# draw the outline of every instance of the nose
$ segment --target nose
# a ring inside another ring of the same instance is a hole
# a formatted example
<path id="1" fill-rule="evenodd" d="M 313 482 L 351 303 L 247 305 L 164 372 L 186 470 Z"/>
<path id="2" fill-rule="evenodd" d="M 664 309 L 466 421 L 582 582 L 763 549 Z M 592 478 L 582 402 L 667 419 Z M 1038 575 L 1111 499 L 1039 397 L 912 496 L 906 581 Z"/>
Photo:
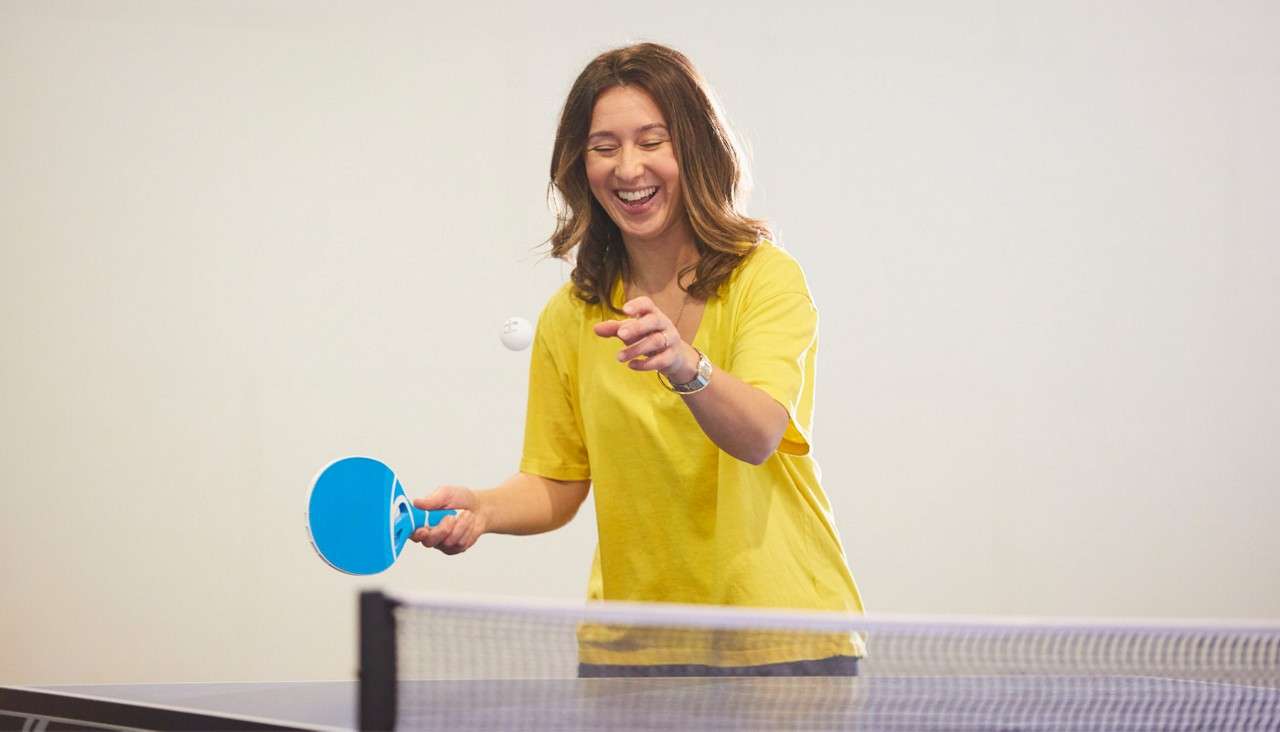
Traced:
<path id="1" fill-rule="evenodd" d="M 636 180 L 643 176 L 644 170 L 641 153 L 636 147 L 629 145 L 623 145 L 619 151 L 615 172 L 615 176 L 621 181 L 626 182 Z"/>

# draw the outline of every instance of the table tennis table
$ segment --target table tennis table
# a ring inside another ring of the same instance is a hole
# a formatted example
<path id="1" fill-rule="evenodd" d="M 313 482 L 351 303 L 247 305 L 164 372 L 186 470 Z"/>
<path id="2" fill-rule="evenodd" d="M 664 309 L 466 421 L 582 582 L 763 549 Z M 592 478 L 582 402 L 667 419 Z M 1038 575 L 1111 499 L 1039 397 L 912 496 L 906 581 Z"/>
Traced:
<path id="1" fill-rule="evenodd" d="M 1273 623 L 1122 623 L 1076 620 L 949 618 L 869 618 L 847 614 L 624 603 L 575 603 L 386 594 L 375 590 L 359 593 L 359 670 L 350 679 L 318 682 L 121 684 L 0 687 L 0 731 L 49 732 L 73 729 L 253 730 L 445 729 L 454 730 L 689 730 L 1280 730 L 1280 625 Z M 607 653 L 630 660 L 634 655 L 782 651 L 796 659 L 831 642 L 852 643 L 854 633 L 870 640 L 855 676 L 762 675 L 768 664 L 733 673 L 734 666 L 615 665 L 607 678 L 580 672 L 580 659 Z"/>
<path id="2" fill-rule="evenodd" d="M 414 699 L 414 709 L 400 709 L 398 728 L 468 730 L 546 729 L 603 729 L 670 730 L 723 728 L 728 718 L 736 729 L 1001 730 L 1126 730 L 1280 729 L 1280 689 L 1146 677 L 981 677 L 877 676 L 850 678 L 677 678 L 400 681 L 400 697 Z M 358 685 L 354 680 L 325 682 L 140 684 L 25 687 L 0 687 L 0 728 L 47 732 L 74 729 L 247 730 L 349 730 L 357 727 Z M 632 710 L 624 721 L 617 718 L 619 709 Z"/>

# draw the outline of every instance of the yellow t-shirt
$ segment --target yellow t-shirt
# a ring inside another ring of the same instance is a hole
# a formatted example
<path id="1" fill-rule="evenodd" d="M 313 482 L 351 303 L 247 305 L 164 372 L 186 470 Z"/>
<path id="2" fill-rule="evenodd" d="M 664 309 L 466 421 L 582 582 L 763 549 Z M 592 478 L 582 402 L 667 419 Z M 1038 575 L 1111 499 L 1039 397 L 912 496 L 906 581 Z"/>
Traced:
<path id="1" fill-rule="evenodd" d="M 577 299 L 569 282 L 548 301 L 537 324 L 531 361 L 522 471 L 558 480 L 592 480 L 598 527 L 598 544 L 587 592 L 591 599 L 709 604 L 862 612 L 862 602 L 846 561 L 811 449 L 818 316 L 800 266 L 787 252 L 763 240 L 735 271 L 718 295 L 708 300 L 692 345 L 709 358 L 714 367 L 766 392 L 787 409 L 791 420 L 777 452 L 757 467 L 722 452 L 701 429 L 680 396 L 663 387 L 653 372 L 635 372 L 616 360 L 620 340 L 596 336 L 591 327 L 600 321 L 625 317 Z M 763 648 L 748 637 L 707 639 L 701 651 L 669 651 L 637 657 L 634 643 L 610 644 L 601 636 L 593 663 L 705 663 L 709 665 L 745 665 L 802 659 L 791 650 Z M 862 653 L 859 638 L 827 638 L 806 657 Z M 622 305 L 621 282 L 614 287 L 615 304 Z"/>

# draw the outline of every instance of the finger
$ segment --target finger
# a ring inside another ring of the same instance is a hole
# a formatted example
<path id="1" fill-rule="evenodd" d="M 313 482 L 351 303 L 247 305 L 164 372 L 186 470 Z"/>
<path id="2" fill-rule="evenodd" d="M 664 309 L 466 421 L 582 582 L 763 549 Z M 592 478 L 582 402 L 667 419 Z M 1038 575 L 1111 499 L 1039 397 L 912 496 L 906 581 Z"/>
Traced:
<path id="1" fill-rule="evenodd" d="M 483 532 L 480 522 L 471 514 L 468 521 L 460 522 L 461 534 L 455 537 L 451 536 L 449 545 L 441 549 L 451 555 L 467 551 L 476 543 Z"/>
<path id="2" fill-rule="evenodd" d="M 628 319 L 629 320 L 617 321 L 617 327 L 613 329 L 612 335 L 620 340 L 625 344 L 630 345 L 646 335 L 648 331 L 643 329 L 643 326 L 640 321 Z"/>
<path id="3" fill-rule="evenodd" d="M 628 367 L 637 371 L 660 371 L 668 369 L 675 365 L 676 361 L 675 349 L 667 349 L 653 356 L 643 359 L 636 359 L 627 363 Z"/>
<path id="4" fill-rule="evenodd" d="M 618 330 L 617 336 L 630 346 L 651 333 L 666 329 L 669 325 L 669 321 L 660 313 L 652 313 L 640 318 L 629 321 L 624 321 Z"/>
<path id="5" fill-rule="evenodd" d="M 657 310 L 656 306 L 652 300 L 646 296 L 640 296 L 625 303 L 622 308 L 624 313 L 633 318 Z"/>
<path id="6" fill-rule="evenodd" d="M 439 488 L 432 493 L 425 497 L 415 498 L 412 502 L 414 506 L 422 510 L 433 510 L 452 507 L 454 496 L 451 487 L 446 486 Z"/>
<path id="7" fill-rule="evenodd" d="M 592 327 L 595 334 L 602 337 L 614 337 L 624 321 L 618 320 L 608 320 L 596 324 Z"/>
<path id="8" fill-rule="evenodd" d="M 484 532 L 481 521 L 474 520 L 469 523 L 467 535 L 465 541 L 466 546 L 469 548 L 475 544 Z"/>
<path id="9" fill-rule="evenodd" d="M 672 345 L 669 336 L 663 331 L 658 331 L 650 334 L 644 338 L 619 353 L 618 360 L 624 362 L 643 357 L 651 358 L 668 350 Z"/>
<path id="10" fill-rule="evenodd" d="M 412 537 L 413 540 L 421 544 L 423 547 L 430 548 L 434 547 L 438 540 L 433 539 L 433 530 L 424 528 L 415 531 Z"/>
<path id="11" fill-rule="evenodd" d="M 472 522 L 466 520 L 466 518 L 462 518 L 453 524 L 453 530 L 449 531 L 449 535 L 444 538 L 436 548 L 447 554 L 456 554 L 467 551 L 466 539 L 467 535 L 467 525 Z"/>
<path id="12" fill-rule="evenodd" d="M 629 320 L 617 321 L 617 326 L 614 330 L 613 335 L 625 343 L 629 344 L 634 341 L 634 337 L 636 326 L 636 320 L 627 319 Z"/>
<path id="13" fill-rule="evenodd" d="M 437 488 L 434 492 L 423 498 L 413 499 L 413 505 L 422 510 L 431 510 L 451 508 L 456 509 L 471 509 L 471 491 L 459 486 L 445 485 Z"/>
<path id="14" fill-rule="evenodd" d="M 419 542 L 424 546 L 430 548 L 434 548 L 443 542 L 448 536 L 456 522 L 456 516 L 449 516 L 444 519 L 436 526 L 425 530 L 426 533 Z"/>
<path id="15" fill-rule="evenodd" d="M 458 514 L 457 519 L 453 522 L 452 527 L 445 539 L 441 542 L 441 546 L 446 548 L 461 546 L 465 538 L 469 532 L 469 526 L 472 523 L 470 513 L 465 511 Z"/>

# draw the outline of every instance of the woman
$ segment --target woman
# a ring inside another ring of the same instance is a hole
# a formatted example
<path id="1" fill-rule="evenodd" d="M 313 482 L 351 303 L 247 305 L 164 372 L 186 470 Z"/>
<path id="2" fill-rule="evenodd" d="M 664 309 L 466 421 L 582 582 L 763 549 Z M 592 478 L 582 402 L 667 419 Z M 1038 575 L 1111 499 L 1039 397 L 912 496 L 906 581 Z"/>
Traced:
<path id="1" fill-rule="evenodd" d="M 490 491 L 447 486 L 415 504 L 424 509 L 461 508 L 457 517 L 415 534 L 415 541 L 451 554 L 467 550 L 484 533 L 531 534 L 559 528 L 572 518 L 594 483 L 599 540 L 588 590 L 589 598 L 851 611 L 862 611 L 810 450 L 818 319 L 802 270 L 790 256 L 768 241 L 765 223 L 745 216 L 736 207 L 744 164 L 706 85 L 685 56 L 658 44 L 638 44 L 603 53 L 576 79 L 563 111 L 552 155 L 551 182 L 564 203 L 551 243 L 553 255 L 566 259 L 577 249 L 571 280 L 549 300 L 538 321 L 531 364 L 524 452 L 518 473 Z M 799 651 L 749 638 L 687 638 L 682 651 L 640 653 L 635 638 L 586 634 L 583 645 L 584 669 L 689 668 L 770 673 L 852 673 L 861 649 L 858 639 L 828 637 Z"/>

